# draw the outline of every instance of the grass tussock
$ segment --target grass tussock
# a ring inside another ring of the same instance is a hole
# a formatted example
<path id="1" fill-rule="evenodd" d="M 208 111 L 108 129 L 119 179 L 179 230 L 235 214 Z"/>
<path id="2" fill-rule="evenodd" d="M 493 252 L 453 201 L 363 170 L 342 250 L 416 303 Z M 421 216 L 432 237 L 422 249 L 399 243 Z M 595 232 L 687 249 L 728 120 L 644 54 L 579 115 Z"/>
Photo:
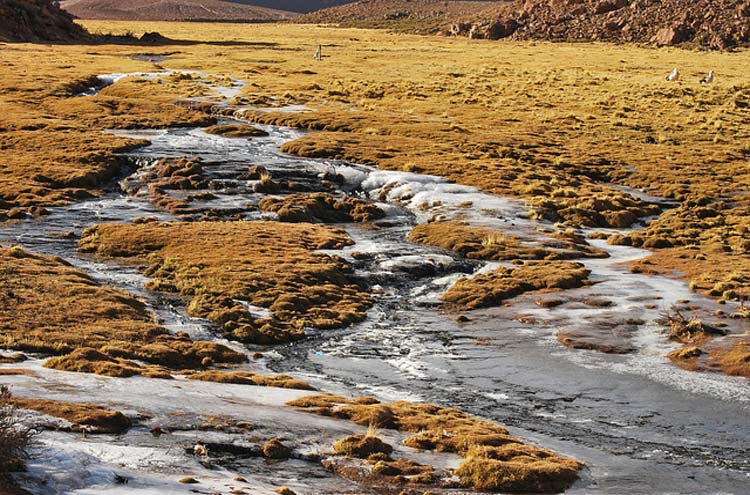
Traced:
<path id="1" fill-rule="evenodd" d="M 177 293 L 189 299 L 189 313 L 194 316 L 208 318 L 217 324 L 228 338 L 244 342 L 271 344 L 297 340 L 304 336 L 303 327 L 332 328 L 343 326 L 362 320 L 371 303 L 370 296 L 350 278 L 351 267 L 342 260 L 313 251 L 320 249 L 338 249 L 353 242 L 343 230 L 309 224 L 289 224 L 274 222 L 198 222 L 190 223 L 108 224 L 91 227 L 83 233 L 79 246 L 80 251 L 106 256 L 124 258 L 149 265 L 145 272 L 151 279 L 146 286 L 150 289 Z M 257 316 L 247 309 L 247 304 L 269 309 L 273 316 Z"/>
<path id="2" fill-rule="evenodd" d="M 103 286 L 58 258 L 28 253 L 20 248 L 0 249 L 0 337 L 5 348 L 56 355 L 45 364 L 56 369 L 98 373 L 114 376 L 131 376 L 137 374 L 165 377 L 169 376 L 168 368 L 194 368 L 216 363 L 234 363 L 246 361 L 245 356 L 219 344 L 202 341 L 193 341 L 185 334 L 172 335 L 165 329 L 155 324 L 153 315 L 147 311 L 143 303 L 124 292 Z"/>
<path id="3" fill-rule="evenodd" d="M 726 335 L 726 330 L 709 325 L 698 318 L 694 316 L 690 318 L 685 317 L 677 308 L 672 308 L 661 316 L 656 322 L 669 328 L 669 339 L 686 344 L 693 344 L 711 338 L 715 336 Z"/>
<path id="4" fill-rule="evenodd" d="M 169 191 L 190 191 L 206 189 L 209 187 L 209 182 L 204 175 L 203 162 L 199 159 L 190 159 L 184 158 L 164 158 L 159 160 L 140 174 L 130 177 L 123 182 L 123 189 L 131 195 L 142 195 L 146 190 L 150 201 L 156 207 L 163 209 L 176 216 L 189 215 L 196 212 L 190 205 L 187 199 L 176 197 Z"/>
<path id="5" fill-rule="evenodd" d="M 494 423 L 474 417 L 456 409 L 403 401 L 383 404 L 368 398 L 350 399 L 328 394 L 323 394 L 290 401 L 287 405 L 317 414 L 350 420 L 364 426 L 398 430 L 412 433 L 403 444 L 418 449 L 454 452 L 466 458 L 455 472 L 464 488 L 498 491 L 527 491 L 562 492 L 577 479 L 577 473 L 584 465 L 574 460 L 558 456 L 550 451 L 525 444 L 508 434 L 507 430 Z M 363 445 L 367 435 L 358 435 L 340 441 L 339 450 L 344 453 L 348 448 Z M 363 457 L 366 451 L 353 450 L 351 456 Z"/>
<path id="6" fill-rule="evenodd" d="M 32 410 L 40 413 L 64 419 L 74 424 L 75 428 L 93 433 L 110 433 L 119 434 L 130 428 L 131 423 L 127 416 L 118 411 L 111 410 L 95 404 L 85 403 L 71 403 L 40 399 L 18 398 L 12 398 L 11 402 L 16 408 Z"/>
<path id="7" fill-rule="evenodd" d="M 280 221 L 297 223 L 302 222 L 345 223 L 350 222 L 369 222 L 383 218 L 386 215 L 384 211 L 370 202 L 347 196 L 341 198 L 325 193 L 313 193 L 311 194 L 294 194 L 281 197 L 266 197 L 259 202 L 259 206 L 262 210 L 276 212 Z"/>
<path id="8" fill-rule="evenodd" d="M 750 377 L 750 342 L 746 339 L 735 340 L 732 344 L 718 347 L 710 352 L 710 357 L 718 363 L 722 371 L 726 374 L 734 376 Z"/>
<path id="9" fill-rule="evenodd" d="M 581 263 L 557 261 L 548 262 L 544 261 L 531 261 L 514 268 L 508 268 L 502 267 L 490 274 L 478 275 L 471 278 L 459 280 L 440 298 L 443 302 L 460 309 L 474 309 L 495 306 L 506 300 L 527 292 L 547 290 L 567 289 L 581 287 L 589 283 L 588 278 L 590 271 Z"/>
<path id="10" fill-rule="evenodd" d="M 335 454 L 350 457 L 365 459 L 369 458 L 372 454 L 383 454 L 387 456 L 393 452 L 393 447 L 386 443 L 376 436 L 368 434 L 369 435 L 351 435 L 336 441 L 333 446 Z"/>
<path id="11" fill-rule="evenodd" d="M 727 337 L 723 339 L 710 340 L 701 342 L 697 345 L 689 345 L 669 353 L 668 358 L 677 365 L 690 371 L 719 372 L 732 376 L 750 377 L 750 341 L 745 337 Z"/>
<path id="12" fill-rule="evenodd" d="M 204 132 L 214 135 L 230 138 L 245 138 L 247 139 L 255 137 L 264 137 L 270 135 L 265 131 L 256 127 L 242 124 L 228 124 L 226 125 L 217 125 L 204 128 Z"/>
<path id="13" fill-rule="evenodd" d="M 560 457 L 549 451 L 527 446 L 505 447 L 477 447 L 466 453 L 466 458 L 455 472 L 464 487 L 487 491 L 497 491 L 517 493 L 559 493 L 565 490 L 577 480 L 582 464 L 572 459 Z"/>
<path id="14" fill-rule="evenodd" d="M 287 375 L 264 375 L 256 373 L 243 371 L 228 371 L 208 370 L 188 375 L 186 379 L 224 383 L 263 386 L 304 390 L 315 390 L 315 388 L 303 381 Z"/>
<path id="15" fill-rule="evenodd" d="M 283 443 L 277 438 L 272 438 L 263 445 L 262 450 L 263 454 L 266 458 L 279 460 L 284 459 L 288 459 L 292 454 L 292 449 Z"/>
<path id="16" fill-rule="evenodd" d="M 579 237 L 558 235 L 557 239 L 551 236 L 547 242 L 540 246 L 531 246 L 523 243 L 516 238 L 491 229 L 476 227 L 460 222 L 434 222 L 418 225 L 409 233 L 409 239 L 414 242 L 422 244 L 436 246 L 453 251 L 466 257 L 472 259 L 499 261 L 519 259 L 526 260 L 557 260 L 585 256 L 598 257 L 604 254 L 588 245 L 585 240 Z"/>

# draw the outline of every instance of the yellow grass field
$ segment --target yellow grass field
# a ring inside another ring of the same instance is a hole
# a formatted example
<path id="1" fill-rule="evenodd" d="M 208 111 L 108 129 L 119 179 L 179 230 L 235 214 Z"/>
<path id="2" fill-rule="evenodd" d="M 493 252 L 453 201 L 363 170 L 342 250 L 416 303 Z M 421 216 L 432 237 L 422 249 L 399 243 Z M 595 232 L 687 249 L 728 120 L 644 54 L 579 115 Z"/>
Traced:
<path id="1" fill-rule="evenodd" d="M 441 247 L 473 260 L 515 263 L 455 284 L 442 295 L 443 309 L 460 311 L 497 306 L 519 294 L 596 286 L 591 270 L 567 257 L 601 258 L 606 252 L 585 242 L 585 233 L 613 244 L 648 248 L 655 253 L 630 265 L 633 272 L 686 278 L 692 289 L 723 302 L 744 300 L 750 293 L 750 125 L 750 51 L 704 52 L 606 44 L 564 44 L 486 41 L 292 24 L 208 24 L 86 21 L 82 24 L 93 33 L 159 33 L 175 42 L 160 44 L 0 44 L 0 222 L 47 215 L 47 209 L 100 195 L 129 165 L 117 154 L 145 143 L 102 132 L 113 129 L 213 126 L 218 122 L 210 104 L 184 98 L 210 96 L 206 80 L 219 87 L 245 81 L 241 94 L 228 103 L 256 106 L 243 114 L 247 121 L 315 130 L 282 146 L 282 151 L 305 157 L 343 159 L 384 169 L 434 175 L 493 194 L 525 200 L 531 219 L 552 221 L 560 227 L 547 244 L 531 247 L 510 235 L 456 221 L 418 224 L 408 237 L 416 244 Z M 134 223 L 86 225 L 77 245 L 79 252 L 144 266 L 145 288 L 183 298 L 190 316 L 208 319 L 228 340 L 259 345 L 288 343 L 303 338 L 305 328 L 332 330 L 366 320 L 380 290 L 356 279 L 353 265 L 338 256 L 317 251 L 355 245 L 355 236 L 332 226 L 266 221 L 160 222 L 142 218 Z M 164 378 L 200 386 L 200 382 L 310 389 L 314 386 L 291 376 L 267 376 L 241 369 L 248 356 L 224 345 L 170 333 L 136 297 L 98 282 L 60 259 L 4 246 L 0 250 L 0 316 L 6 348 L 51 356 L 43 369 L 96 373 L 113 377 Z M 459 454 L 458 486 L 481 490 L 562 491 L 575 481 L 584 464 L 520 442 L 503 428 L 454 409 L 400 402 L 377 404 L 323 394 L 289 403 L 301 410 L 376 428 L 380 426 L 409 433 L 405 446 Z M 258 210 L 282 212 L 294 223 L 343 209 L 363 229 L 379 227 L 368 222 L 386 214 L 368 201 L 349 199 L 343 206 L 324 194 L 264 199 Z M 707 352 L 725 374 L 750 376 L 750 346 L 747 335 L 734 335 L 733 345 L 715 346 L 705 332 L 668 356 L 685 369 L 700 370 L 696 357 Z M 166 158 L 153 171 L 152 205 L 176 214 L 187 207 L 166 193 L 167 187 L 201 175 L 201 162 Z M 66 409 L 56 402 L 19 402 L 20 406 L 86 424 L 119 414 L 85 402 Z M 104 74 L 163 71 L 169 69 L 201 72 L 200 78 L 178 73 L 124 79 L 90 97 L 78 96 Z M 368 459 L 385 472 L 414 472 L 434 485 L 432 469 L 381 456 Z M 663 211 L 641 193 L 673 200 L 674 208 Z M 272 316 L 247 319 L 247 305 L 267 308 Z M 249 128 L 216 126 L 212 134 L 248 132 Z M 648 217 L 656 218 L 643 230 L 621 232 Z M 343 438 L 356 449 L 372 435 Z M 701 86 L 699 78 L 714 69 L 716 82 Z M 294 113 L 280 110 L 285 105 L 304 105 L 309 111 Z M 677 66 L 683 77 L 670 83 L 664 77 Z M 317 46 L 322 46 L 322 60 L 312 59 Z M 3 376 L 25 375 L 12 369 Z"/>
<path id="2" fill-rule="evenodd" d="M 607 183 L 636 187 L 683 202 L 677 214 L 667 213 L 646 232 L 625 241 L 665 249 L 655 257 L 656 268 L 675 266 L 674 256 L 707 258 L 691 276 L 697 288 L 709 292 L 717 282 L 739 289 L 737 280 L 749 276 L 745 250 L 747 201 L 736 193 L 748 187 L 749 130 L 744 124 L 750 99 L 750 84 L 745 69 L 750 53 L 714 53 L 593 44 L 506 43 L 400 35 L 376 31 L 289 25 L 244 25 L 157 23 L 86 22 L 92 32 L 137 33 L 156 31 L 175 40 L 192 40 L 195 44 L 149 47 L 140 46 L 4 45 L 0 99 L 4 112 L 0 141 L 5 152 L 0 190 L 6 207 L 55 204 L 88 194 L 114 171 L 110 154 L 130 142 L 99 134 L 101 128 L 187 124 L 206 118 L 170 103 L 196 90 L 187 82 L 155 83 L 146 81 L 118 84 L 92 99 L 72 99 L 70 89 L 94 74 L 154 70 L 154 64 L 129 58 L 139 54 L 169 54 L 163 67 L 195 70 L 247 80 L 246 101 L 305 104 L 317 112 L 300 115 L 257 115 L 257 120 L 281 122 L 325 130 L 286 146 L 286 150 L 305 155 L 342 157 L 387 168 L 436 174 L 495 193 L 526 198 L 537 216 L 578 226 L 625 227 L 650 210 Z M 712 68 L 718 74 L 715 84 L 705 87 L 697 83 L 700 76 Z M 682 70 L 682 81 L 668 84 L 663 77 L 675 66 Z M 323 44 L 324 61 L 311 59 L 318 43 Z M 706 218 L 705 207 L 717 213 Z"/>
<path id="3" fill-rule="evenodd" d="M 172 69 L 196 70 L 211 75 L 217 85 L 229 85 L 232 78 L 248 82 L 237 102 L 263 105 L 303 104 L 315 111 L 300 114 L 271 112 L 245 113 L 249 120 L 320 130 L 283 146 L 284 151 L 305 156 L 342 158 L 382 168 L 433 174 L 492 193 L 526 199 L 532 216 L 577 228 L 627 227 L 659 210 L 617 187 L 628 186 L 674 200 L 679 207 L 664 213 L 644 231 L 611 236 L 608 242 L 653 248 L 656 254 L 634 264 L 633 271 L 686 276 L 694 289 L 725 301 L 745 298 L 750 280 L 749 202 L 744 193 L 750 185 L 750 128 L 745 124 L 750 103 L 749 52 L 706 52 L 597 44 L 567 44 L 502 42 L 393 34 L 381 31 L 291 25 L 267 25 L 103 22 L 84 22 L 92 33 L 137 34 L 156 31 L 179 42 L 160 46 L 4 44 L 0 61 L 1 146 L 0 208 L 7 218 L 44 214 L 44 206 L 57 205 L 94 195 L 121 168 L 115 153 L 140 143 L 100 133 L 108 128 L 187 126 L 212 122 L 208 114 L 176 103 L 183 97 L 206 95 L 206 88 L 189 78 L 166 76 L 154 80 L 126 79 L 90 98 L 75 97 L 97 74 Z M 706 87 L 698 83 L 700 76 L 715 69 L 716 81 Z M 675 66 L 683 73 L 679 82 L 666 82 L 664 76 Z M 439 227 L 435 238 L 423 235 L 419 242 L 444 246 Z M 323 45 L 323 60 L 312 59 L 317 45 Z M 157 64 L 147 60 L 160 54 L 169 59 Z"/>

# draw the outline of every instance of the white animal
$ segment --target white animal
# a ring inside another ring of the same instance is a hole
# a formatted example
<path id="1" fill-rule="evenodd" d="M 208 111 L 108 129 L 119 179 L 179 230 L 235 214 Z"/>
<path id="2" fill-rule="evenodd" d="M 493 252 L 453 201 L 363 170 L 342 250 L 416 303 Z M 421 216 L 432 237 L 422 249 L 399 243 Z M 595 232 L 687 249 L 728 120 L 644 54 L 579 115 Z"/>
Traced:
<path id="1" fill-rule="evenodd" d="M 313 59 L 318 60 L 322 60 L 322 45 L 318 45 L 317 48 L 317 49 L 313 56 Z"/>
<path id="2" fill-rule="evenodd" d="M 205 445 L 198 443 L 194 445 L 193 451 L 194 455 L 202 456 L 207 457 L 208 455 L 208 449 Z"/>
<path id="3" fill-rule="evenodd" d="M 700 80 L 700 84 L 709 84 L 713 82 L 714 78 L 714 72 L 712 69 L 709 73 Z"/>
<path id="4" fill-rule="evenodd" d="M 666 80 L 672 82 L 670 81 L 675 81 L 679 80 L 680 74 L 678 68 L 675 68 L 670 74 L 666 76 Z"/>

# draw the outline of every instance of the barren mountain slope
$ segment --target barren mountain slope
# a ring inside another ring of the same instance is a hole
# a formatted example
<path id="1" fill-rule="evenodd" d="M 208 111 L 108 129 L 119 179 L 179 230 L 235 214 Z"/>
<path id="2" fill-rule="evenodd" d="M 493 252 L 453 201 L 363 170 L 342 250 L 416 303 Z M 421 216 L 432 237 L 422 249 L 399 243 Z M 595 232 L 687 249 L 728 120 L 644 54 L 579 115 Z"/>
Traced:
<path id="1" fill-rule="evenodd" d="M 446 28 L 451 22 L 472 17 L 492 6 L 499 2 L 474 1 L 412 0 L 361 0 L 355 2 L 314 12 L 297 18 L 297 22 L 303 22 L 327 24 L 336 24 L 346 27 L 365 27 L 388 28 L 406 31 L 433 31 Z"/>
<path id="2" fill-rule="evenodd" d="M 294 13 L 269 8 L 246 5 L 219 0 L 130 0 L 126 2 L 118 0 L 64 0 L 61 4 L 63 8 L 75 16 L 83 19 L 118 20 L 141 20 L 206 21 L 276 21 L 289 19 L 295 15 Z"/>
<path id="3" fill-rule="evenodd" d="M 228 0 L 234 3 L 279 9 L 287 11 L 304 13 L 317 11 L 323 9 L 354 2 L 355 0 Z"/>

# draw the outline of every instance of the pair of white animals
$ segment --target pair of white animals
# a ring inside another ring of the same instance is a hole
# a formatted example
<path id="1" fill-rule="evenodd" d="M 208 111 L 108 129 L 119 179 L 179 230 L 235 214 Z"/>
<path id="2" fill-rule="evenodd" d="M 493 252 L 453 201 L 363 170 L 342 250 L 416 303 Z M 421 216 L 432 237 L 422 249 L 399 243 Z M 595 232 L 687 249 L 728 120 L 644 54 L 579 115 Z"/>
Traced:
<path id="1" fill-rule="evenodd" d="M 700 79 L 700 84 L 709 84 L 713 82 L 714 78 L 714 72 L 712 69 L 707 75 Z M 670 74 L 666 76 L 666 80 L 671 82 L 672 81 L 678 81 L 680 77 L 680 73 L 677 67 Z"/>

